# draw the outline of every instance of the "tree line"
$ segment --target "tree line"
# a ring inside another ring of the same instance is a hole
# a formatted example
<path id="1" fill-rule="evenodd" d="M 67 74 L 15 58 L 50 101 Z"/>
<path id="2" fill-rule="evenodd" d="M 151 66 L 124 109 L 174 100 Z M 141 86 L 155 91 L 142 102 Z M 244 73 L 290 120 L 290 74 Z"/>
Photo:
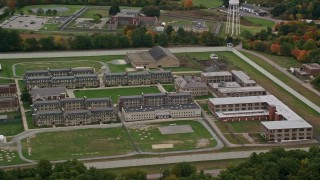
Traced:
<path id="1" fill-rule="evenodd" d="M 0 52 L 17 51 L 35 51 L 46 50 L 44 51 L 53 50 L 72 50 L 95 49 L 109 49 L 118 48 L 141 47 L 151 47 L 158 45 L 165 47 L 169 45 L 196 45 L 219 46 L 226 44 L 227 39 L 212 34 L 208 32 L 197 33 L 190 31 L 186 31 L 182 28 L 179 28 L 176 32 L 170 24 L 165 30 L 165 32 L 159 34 L 152 31 L 148 31 L 144 26 L 136 27 L 129 27 L 124 28 L 123 33 L 113 34 L 78 35 L 66 38 L 59 36 L 55 36 L 43 37 L 39 39 L 33 38 L 26 38 L 22 39 L 19 35 L 18 31 L 10 30 L 0 29 Z M 228 42 L 233 41 L 233 39 L 228 38 Z"/>
<path id="2" fill-rule="evenodd" d="M 254 35 L 247 31 L 242 32 L 242 36 L 244 37 L 243 46 L 245 48 L 283 56 L 291 56 L 299 61 L 304 62 L 315 62 L 320 63 L 320 26 L 313 23 L 309 23 L 304 21 L 292 21 L 288 22 L 283 22 L 274 26 L 274 32 L 270 27 L 266 30 L 262 30 Z"/>

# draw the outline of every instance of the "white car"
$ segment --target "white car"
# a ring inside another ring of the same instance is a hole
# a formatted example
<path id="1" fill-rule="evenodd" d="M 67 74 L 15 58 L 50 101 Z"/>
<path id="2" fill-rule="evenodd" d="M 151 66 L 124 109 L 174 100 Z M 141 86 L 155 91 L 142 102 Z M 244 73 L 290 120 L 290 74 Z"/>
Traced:
<path id="1" fill-rule="evenodd" d="M 219 57 L 215 54 L 214 53 L 210 54 L 210 59 L 213 60 L 217 60 L 218 58 Z"/>

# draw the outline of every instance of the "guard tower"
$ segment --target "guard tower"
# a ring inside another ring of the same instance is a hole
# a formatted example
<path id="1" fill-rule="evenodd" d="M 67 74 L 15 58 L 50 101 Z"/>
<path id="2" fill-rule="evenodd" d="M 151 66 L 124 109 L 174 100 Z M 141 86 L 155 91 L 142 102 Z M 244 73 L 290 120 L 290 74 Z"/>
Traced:
<path id="1" fill-rule="evenodd" d="M 239 35 L 240 33 L 240 19 L 239 4 L 239 0 L 229 0 L 229 4 L 227 16 L 226 33 L 232 36 Z"/>

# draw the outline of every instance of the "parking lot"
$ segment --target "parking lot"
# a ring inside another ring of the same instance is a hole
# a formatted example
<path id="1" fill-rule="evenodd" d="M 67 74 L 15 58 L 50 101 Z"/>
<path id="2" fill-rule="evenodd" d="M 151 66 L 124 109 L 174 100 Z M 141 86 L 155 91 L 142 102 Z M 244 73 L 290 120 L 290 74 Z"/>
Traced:
<path id="1" fill-rule="evenodd" d="M 17 16 L 13 16 L 6 20 L 2 22 L 2 28 L 18 29 L 35 30 L 41 29 L 43 27 L 44 23 L 48 21 L 48 18 L 44 17 L 40 17 L 29 15 L 31 16 L 19 16 L 15 15 Z"/>

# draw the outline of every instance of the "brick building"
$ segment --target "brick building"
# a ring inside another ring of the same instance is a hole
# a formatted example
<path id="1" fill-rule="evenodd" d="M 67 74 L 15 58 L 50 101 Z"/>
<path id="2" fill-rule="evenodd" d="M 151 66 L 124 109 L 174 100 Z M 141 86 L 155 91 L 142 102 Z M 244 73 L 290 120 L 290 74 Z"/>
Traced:
<path id="1" fill-rule="evenodd" d="M 175 79 L 175 89 L 180 92 L 191 92 L 193 96 L 199 96 L 208 95 L 208 88 L 205 82 L 203 82 L 201 78 L 193 75 L 191 76 L 180 76 Z"/>
<path id="2" fill-rule="evenodd" d="M 11 84 L 0 85 L 0 98 L 5 97 L 12 97 L 16 96 L 17 90 L 16 85 L 15 83 L 11 83 Z"/>
<path id="3" fill-rule="evenodd" d="M 232 80 L 232 74 L 230 72 L 226 71 L 220 71 L 216 72 L 202 72 L 201 75 L 202 80 L 207 84 L 212 83 L 218 83 L 223 81 L 224 82 L 231 82 Z"/>
<path id="4" fill-rule="evenodd" d="M 242 86 L 244 87 L 251 86 L 256 86 L 257 83 L 248 76 L 242 71 L 232 70 L 231 72 L 234 80 Z"/>
<path id="5" fill-rule="evenodd" d="M 10 84 L 6 84 L 0 85 L 0 112 L 15 111 L 17 111 L 19 108 L 19 101 L 17 95 L 17 89 L 16 84 L 12 83 Z"/>
<path id="6" fill-rule="evenodd" d="M 50 126 L 54 125 L 61 126 L 69 126 L 99 123 L 117 122 L 117 114 L 112 102 L 111 98 L 70 98 L 68 99 L 53 100 L 43 101 L 36 101 L 32 106 L 33 118 L 33 122 L 38 126 Z"/>

